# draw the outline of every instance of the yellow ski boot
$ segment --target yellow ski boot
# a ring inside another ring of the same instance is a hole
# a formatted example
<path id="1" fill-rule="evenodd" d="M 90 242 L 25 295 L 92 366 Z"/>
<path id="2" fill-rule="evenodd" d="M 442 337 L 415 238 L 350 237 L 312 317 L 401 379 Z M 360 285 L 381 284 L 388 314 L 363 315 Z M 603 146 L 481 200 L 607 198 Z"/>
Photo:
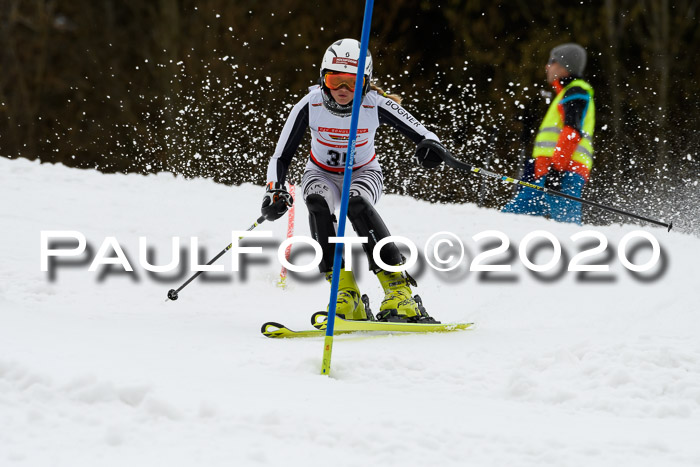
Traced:
<path id="1" fill-rule="evenodd" d="M 360 292 L 352 271 L 348 271 L 340 269 L 339 286 L 336 305 L 336 315 L 347 320 L 367 320 L 368 318 Z M 327 272 L 326 279 L 330 285 L 332 278 L 332 272 Z"/>
<path id="2" fill-rule="evenodd" d="M 377 275 L 385 294 L 385 298 L 382 302 L 379 313 L 377 315 L 377 319 L 381 321 L 386 320 L 391 317 L 404 321 L 408 321 L 420 317 L 421 315 L 418 305 L 413 298 L 409 280 L 402 272 L 396 272 L 380 271 Z"/>
<path id="3" fill-rule="evenodd" d="M 412 297 L 411 285 L 416 286 L 416 282 L 406 273 L 396 272 L 380 271 L 377 276 L 385 292 L 385 297 L 381 305 L 380 310 L 375 317 L 379 321 L 424 322 L 436 322 L 426 313 L 419 296 Z"/>

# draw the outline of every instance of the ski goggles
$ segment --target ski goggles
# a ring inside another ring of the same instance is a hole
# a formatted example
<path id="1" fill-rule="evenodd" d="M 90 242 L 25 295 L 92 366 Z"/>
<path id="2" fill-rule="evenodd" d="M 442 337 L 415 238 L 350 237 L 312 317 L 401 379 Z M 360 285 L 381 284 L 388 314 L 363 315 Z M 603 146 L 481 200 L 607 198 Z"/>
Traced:
<path id="1" fill-rule="evenodd" d="M 356 79 L 356 75 L 351 73 L 326 73 L 324 76 L 324 82 L 325 86 L 332 90 L 336 90 L 343 86 L 348 87 L 350 91 L 354 91 L 355 87 Z M 363 75 L 363 87 L 365 82 L 365 78 Z"/>

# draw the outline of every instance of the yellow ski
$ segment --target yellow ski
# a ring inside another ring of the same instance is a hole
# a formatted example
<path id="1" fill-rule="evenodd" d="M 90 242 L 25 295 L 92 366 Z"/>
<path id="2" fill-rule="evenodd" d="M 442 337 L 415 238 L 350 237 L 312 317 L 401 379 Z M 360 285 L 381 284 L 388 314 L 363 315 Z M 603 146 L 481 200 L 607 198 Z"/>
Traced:
<path id="1" fill-rule="evenodd" d="M 361 332 L 391 332 L 414 333 L 452 332 L 467 329 L 473 326 L 474 323 L 414 323 L 392 322 L 366 321 L 352 321 L 336 317 L 334 334 L 343 334 Z M 263 325 L 261 331 L 266 337 L 275 338 L 295 338 L 318 337 L 325 337 L 325 322 L 317 322 L 313 324 L 317 329 L 310 330 L 296 331 L 292 330 L 281 324 L 273 322 L 268 322 Z"/>

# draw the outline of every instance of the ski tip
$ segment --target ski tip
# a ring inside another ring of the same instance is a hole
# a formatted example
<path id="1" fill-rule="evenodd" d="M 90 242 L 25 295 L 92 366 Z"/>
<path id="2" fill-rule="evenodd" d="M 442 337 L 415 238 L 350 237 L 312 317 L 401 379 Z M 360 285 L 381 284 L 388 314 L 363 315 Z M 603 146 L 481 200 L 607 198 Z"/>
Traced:
<path id="1" fill-rule="evenodd" d="M 281 330 L 287 328 L 281 324 L 274 322 L 267 322 L 262 325 L 261 329 L 261 333 L 267 337 L 275 337 L 276 333 L 279 333 Z"/>

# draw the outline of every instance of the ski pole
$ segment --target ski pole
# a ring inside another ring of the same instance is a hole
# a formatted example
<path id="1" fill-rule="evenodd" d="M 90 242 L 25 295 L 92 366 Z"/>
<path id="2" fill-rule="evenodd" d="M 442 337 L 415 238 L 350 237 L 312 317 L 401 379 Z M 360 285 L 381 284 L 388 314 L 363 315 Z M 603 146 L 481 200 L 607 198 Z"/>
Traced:
<path id="1" fill-rule="evenodd" d="M 472 166 L 456 159 L 450 153 L 442 153 L 443 160 L 447 165 L 456 169 L 483 175 L 500 180 L 506 183 L 510 183 L 537 190 L 543 193 L 557 196 L 599 208 L 605 210 L 665 227 L 670 231 L 672 227 L 672 223 L 667 223 L 642 216 L 592 201 L 584 199 L 554 190 L 517 179 L 505 176 L 477 167 Z"/>
<path id="2" fill-rule="evenodd" d="M 205 271 L 198 271 L 193 275 L 177 289 L 170 289 L 168 292 L 166 302 L 169 300 L 173 300 L 173 301 L 178 299 L 178 293 L 197 277 Z M 231 243 L 225 248 L 206 264 L 208 266 L 212 264 L 217 260 L 230 249 L 232 248 L 233 243 Z M 265 217 L 261 215 L 254 224 L 249 227 L 246 231 L 251 231 L 265 221 Z M 243 238 L 245 237 L 239 237 L 239 240 Z"/>

